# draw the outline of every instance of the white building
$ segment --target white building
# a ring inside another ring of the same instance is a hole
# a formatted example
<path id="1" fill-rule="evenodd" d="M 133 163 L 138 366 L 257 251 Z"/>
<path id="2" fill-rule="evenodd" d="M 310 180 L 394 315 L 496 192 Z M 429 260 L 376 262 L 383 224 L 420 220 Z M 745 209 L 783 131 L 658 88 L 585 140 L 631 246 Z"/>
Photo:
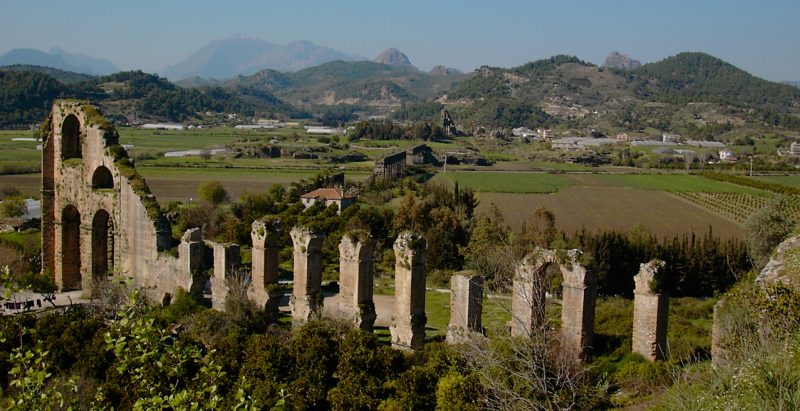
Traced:
<path id="1" fill-rule="evenodd" d="M 675 143 L 679 142 L 681 136 L 675 133 L 671 132 L 669 133 L 663 133 L 662 136 L 662 142 L 671 142 Z"/>
<path id="2" fill-rule="evenodd" d="M 738 160 L 734 153 L 729 149 L 728 148 L 724 148 L 720 150 L 719 151 L 719 157 L 720 161 L 725 162 L 735 162 Z"/>
<path id="3" fill-rule="evenodd" d="M 790 155 L 796 156 L 800 156 L 800 143 L 796 142 L 792 142 L 790 146 Z"/>
<path id="4" fill-rule="evenodd" d="M 554 138 L 555 136 L 553 129 L 549 129 L 537 128 L 536 133 L 539 137 L 540 138 L 544 140 L 550 140 Z"/>
<path id="5" fill-rule="evenodd" d="M 345 135 L 345 130 L 340 128 L 336 128 L 317 126 L 306 126 L 305 129 L 308 134 L 317 134 L 340 135 Z"/>
<path id="6" fill-rule="evenodd" d="M 141 126 L 142 129 L 165 130 L 184 130 L 184 126 L 182 124 L 170 123 L 148 123 Z"/>
<path id="7" fill-rule="evenodd" d="M 301 200 L 305 208 L 308 208 L 312 206 L 318 201 L 324 201 L 326 206 L 329 206 L 333 204 L 337 205 L 339 212 L 356 202 L 356 198 L 346 194 L 340 189 L 336 188 L 319 188 L 301 196 Z"/>

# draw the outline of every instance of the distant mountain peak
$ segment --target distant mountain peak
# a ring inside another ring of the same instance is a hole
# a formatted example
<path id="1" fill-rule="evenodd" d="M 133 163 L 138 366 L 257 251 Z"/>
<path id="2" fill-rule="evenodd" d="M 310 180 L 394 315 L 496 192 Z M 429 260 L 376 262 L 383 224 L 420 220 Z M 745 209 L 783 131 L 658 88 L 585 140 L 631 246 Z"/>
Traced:
<path id="1" fill-rule="evenodd" d="M 172 79 L 182 79 L 196 77 L 222 79 L 231 78 L 241 75 L 251 75 L 261 70 L 268 69 L 283 71 L 295 71 L 337 60 L 354 61 L 354 57 L 326 47 L 317 45 L 307 40 L 296 41 L 286 44 L 277 44 L 242 35 L 237 35 L 227 38 L 213 41 L 197 50 L 182 61 L 165 69 L 163 74 Z"/>
<path id="2" fill-rule="evenodd" d="M 391 66 L 396 66 L 414 68 L 416 69 L 412 64 L 407 56 L 397 48 L 389 48 L 383 52 L 373 59 L 373 62 L 384 64 Z"/>
<path id="3" fill-rule="evenodd" d="M 602 67 L 609 68 L 615 68 L 625 70 L 633 70 L 637 69 L 642 66 L 641 62 L 632 58 L 626 54 L 622 54 L 617 51 L 613 51 L 606 59 Z"/>

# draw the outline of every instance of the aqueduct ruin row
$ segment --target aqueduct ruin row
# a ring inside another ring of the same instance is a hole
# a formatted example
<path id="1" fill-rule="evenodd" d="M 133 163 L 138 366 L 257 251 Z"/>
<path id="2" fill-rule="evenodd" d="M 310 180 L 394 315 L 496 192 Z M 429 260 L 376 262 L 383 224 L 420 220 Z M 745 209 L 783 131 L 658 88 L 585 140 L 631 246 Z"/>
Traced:
<path id="1" fill-rule="evenodd" d="M 119 136 L 94 107 L 79 101 L 57 101 L 43 127 L 42 207 L 43 271 L 51 274 L 59 290 L 92 289 L 93 284 L 116 272 L 132 279 L 136 285 L 148 288 L 156 299 L 168 302 L 179 287 L 200 294 L 209 279 L 205 271 L 210 269 L 213 308 L 224 309 L 230 278 L 243 273 L 249 299 L 275 316 L 284 290 L 278 285 L 279 249 L 278 236 L 287 228 L 271 216 L 256 220 L 252 226 L 252 264 L 242 267 L 239 245 L 214 243 L 203 239 L 200 228 L 188 229 L 177 244 L 177 256 L 163 251 L 173 248 L 171 228 L 145 182 L 119 143 Z M 562 336 L 566 347 L 585 360 L 592 346 L 596 292 L 595 277 L 580 264 L 580 251 L 559 252 L 537 249 L 519 265 L 513 288 L 511 335 L 530 336 L 543 330 L 544 318 L 544 268 L 557 264 L 563 276 Z M 403 232 L 394 244 L 395 266 L 395 292 L 391 326 L 392 344 L 404 348 L 420 348 L 425 336 L 425 274 L 426 240 L 412 233 Z M 359 328 L 371 330 L 377 316 L 373 296 L 373 255 L 377 251 L 368 232 L 350 232 L 342 238 L 340 246 L 340 291 L 335 312 Z M 294 323 L 301 323 L 322 314 L 322 234 L 305 227 L 294 227 L 290 229 L 294 248 L 294 284 L 290 304 Z M 660 264 L 643 264 L 636 288 L 636 318 L 633 332 L 634 350 L 654 359 L 665 354 L 666 296 L 654 295 L 645 288 Z M 483 280 L 470 272 L 453 277 L 450 323 L 447 340 L 461 342 L 468 338 L 482 338 L 481 320 Z"/>

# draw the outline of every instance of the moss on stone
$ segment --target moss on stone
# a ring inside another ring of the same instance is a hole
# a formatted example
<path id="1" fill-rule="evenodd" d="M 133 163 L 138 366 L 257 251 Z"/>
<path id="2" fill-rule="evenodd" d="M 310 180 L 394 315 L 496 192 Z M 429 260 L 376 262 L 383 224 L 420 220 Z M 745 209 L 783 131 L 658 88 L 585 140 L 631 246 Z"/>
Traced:
<path id="1" fill-rule="evenodd" d="M 365 244 L 371 240 L 371 236 L 369 232 L 363 229 L 354 229 L 347 232 L 346 235 L 354 244 L 360 243 Z"/>
<path id="2" fill-rule="evenodd" d="M 40 135 L 43 141 L 48 141 L 52 133 L 52 114 L 50 112 L 40 126 Z"/>
<path id="3" fill-rule="evenodd" d="M 134 193 L 140 197 L 149 217 L 153 220 L 156 225 L 163 224 L 161 221 L 163 217 L 159 204 L 153 196 L 144 178 L 136 171 L 134 163 L 130 159 L 126 150 L 121 145 L 115 144 L 106 148 L 106 154 L 114 158 L 114 163 L 121 175 L 127 179 Z"/>
<path id="4" fill-rule="evenodd" d="M 796 285 L 800 284 L 800 248 L 796 248 L 787 251 L 784 253 L 783 258 L 784 264 L 779 273 L 779 277 L 785 278 L 791 283 Z"/>
<path id="5" fill-rule="evenodd" d="M 82 158 L 70 158 L 62 161 L 63 166 L 68 167 L 76 167 L 80 166 L 84 163 L 83 162 Z"/>
<path id="6" fill-rule="evenodd" d="M 86 126 L 97 126 L 99 129 L 109 131 L 113 130 L 113 127 L 102 114 L 99 109 L 95 106 L 86 104 L 88 105 L 82 105 L 81 109 L 84 114 L 85 122 Z"/>

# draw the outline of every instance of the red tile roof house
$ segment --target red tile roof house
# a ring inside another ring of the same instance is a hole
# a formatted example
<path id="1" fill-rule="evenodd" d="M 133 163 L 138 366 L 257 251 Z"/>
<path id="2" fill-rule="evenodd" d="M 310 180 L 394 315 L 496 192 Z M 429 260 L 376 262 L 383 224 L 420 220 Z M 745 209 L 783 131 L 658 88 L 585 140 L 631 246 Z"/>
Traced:
<path id="1" fill-rule="evenodd" d="M 306 208 L 310 207 L 318 201 L 325 201 L 326 206 L 330 206 L 332 204 L 336 204 L 340 212 L 347 207 L 355 203 L 356 201 L 356 197 L 347 195 L 341 189 L 327 188 L 319 188 L 301 196 L 301 201 Z"/>

